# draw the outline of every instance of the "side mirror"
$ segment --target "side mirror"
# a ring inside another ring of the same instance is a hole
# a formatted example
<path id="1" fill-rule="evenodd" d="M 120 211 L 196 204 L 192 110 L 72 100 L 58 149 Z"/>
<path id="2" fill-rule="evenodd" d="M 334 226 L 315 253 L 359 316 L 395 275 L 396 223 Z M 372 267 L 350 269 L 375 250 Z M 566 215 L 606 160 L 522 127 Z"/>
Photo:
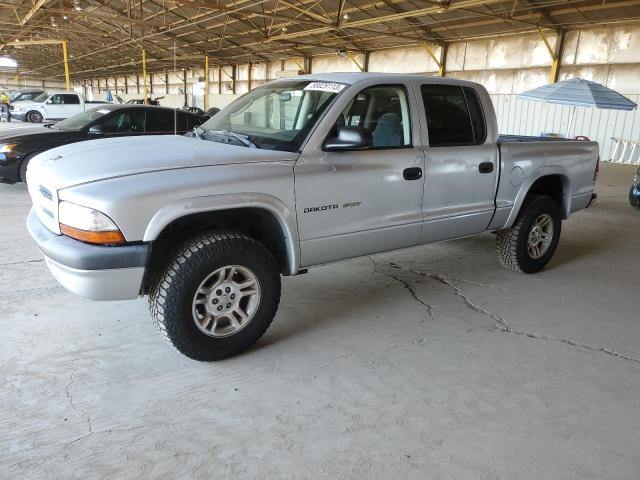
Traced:
<path id="1" fill-rule="evenodd" d="M 94 125 L 89 128 L 88 133 L 92 135 L 100 135 L 104 134 L 104 130 L 102 126 L 100 125 Z"/>
<path id="2" fill-rule="evenodd" d="M 338 151 L 363 150 L 372 147 L 373 143 L 373 138 L 371 132 L 365 128 L 357 126 L 343 126 L 337 128 L 337 132 L 336 136 L 331 136 L 326 138 L 323 144 L 323 151 Z"/>

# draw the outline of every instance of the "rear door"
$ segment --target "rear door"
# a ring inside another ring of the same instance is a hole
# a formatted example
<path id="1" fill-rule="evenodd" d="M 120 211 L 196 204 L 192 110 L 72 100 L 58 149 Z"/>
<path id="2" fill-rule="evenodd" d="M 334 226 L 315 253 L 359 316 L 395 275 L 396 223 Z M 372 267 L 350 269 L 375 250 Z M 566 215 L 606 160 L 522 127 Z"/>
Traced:
<path id="1" fill-rule="evenodd" d="M 175 119 L 177 116 L 177 112 L 171 110 L 157 109 L 152 107 L 147 109 L 146 122 L 146 134 L 171 134 L 175 133 Z"/>
<path id="2" fill-rule="evenodd" d="M 68 94 L 62 94 L 63 98 L 64 110 L 63 112 L 65 116 L 61 118 L 67 118 L 77 114 L 84 111 L 84 105 L 81 103 L 79 95 L 74 93 L 70 93 Z"/>
<path id="3" fill-rule="evenodd" d="M 464 85 L 439 84 L 423 82 L 419 87 L 421 117 L 425 122 L 428 145 L 425 151 L 425 176 L 424 197 L 422 211 L 425 222 L 419 243 L 425 243 L 479 233 L 486 229 L 494 213 L 494 202 L 498 165 L 497 145 L 487 136 L 487 126 L 479 95 L 472 87 Z"/>

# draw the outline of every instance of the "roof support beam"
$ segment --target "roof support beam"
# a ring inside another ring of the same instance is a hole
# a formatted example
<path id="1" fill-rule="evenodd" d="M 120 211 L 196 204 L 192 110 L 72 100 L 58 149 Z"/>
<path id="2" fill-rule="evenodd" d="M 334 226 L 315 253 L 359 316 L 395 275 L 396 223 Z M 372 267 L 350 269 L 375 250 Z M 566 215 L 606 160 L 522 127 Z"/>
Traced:
<path id="1" fill-rule="evenodd" d="M 38 12 L 38 10 L 49 0 L 38 0 L 22 19 L 19 21 L 20 26 L 24 26 L 32 17 L 32 16 Z"/>
<path id="2" fill-rule="evenodd" d="M 447 48 L 447 44 L 440 45 L 440 51 L 437 57 L 431 46 L 428 43 L 424 42 L 422 44 L 429 55 L 434 61 L 438 67 L 438 77 L 445 77 L 446 56 Z"/>

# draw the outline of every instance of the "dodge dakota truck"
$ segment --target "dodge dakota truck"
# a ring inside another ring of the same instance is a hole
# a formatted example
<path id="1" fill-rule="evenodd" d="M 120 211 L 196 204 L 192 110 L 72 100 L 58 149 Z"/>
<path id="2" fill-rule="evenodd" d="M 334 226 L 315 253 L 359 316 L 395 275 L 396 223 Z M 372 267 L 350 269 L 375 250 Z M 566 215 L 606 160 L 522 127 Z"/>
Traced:
<path id="1" fill-rule="evenodd" d="M 317 265 L 491 231 L 496 233 L 498 259 L 508 270 L 532 273 L 541 270 L 551 258 L 559 241 L 562 219 L 592 203 L 599 160 L 597 142 L 554 140 L 498 135 L 495 114 L 488 93 L 481 85 L 465 81 L 416 75 L 337 73 L 285 78 L 253 89 L 186 136 L 160 136 L 98 140 L 59 147 L 32 158 L 26 173 L 33 206 L 26 223 L 53 276 L 70 291 L 95 300 L 123 300 L 148 295 L 151 314 L 163 336 L 183 355 L 208 362 L 237 354 L 258 340 L 272 322 L 279 304 L 281 275 L 298 275 Z"/>

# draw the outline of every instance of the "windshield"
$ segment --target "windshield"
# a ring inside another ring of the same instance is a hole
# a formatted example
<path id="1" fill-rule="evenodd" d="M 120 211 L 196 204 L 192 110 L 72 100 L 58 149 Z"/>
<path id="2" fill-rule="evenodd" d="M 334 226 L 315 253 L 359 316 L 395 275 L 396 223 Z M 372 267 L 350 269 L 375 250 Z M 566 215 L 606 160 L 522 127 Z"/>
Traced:
<path id="1" fill-rule="evenodd" d="M 36 97 L 34 100 L 34 102 L 44 102 L 51 94 L 47 92 L 44 92 Z"/>
<path id="2" fill-rule="evenodd" d="M 110 110 L 106 109 L 96 109 L 80 113 L 57 123 L 52 128 L 63 130 L 79 130 L 106 114 L 110 113 Z"/>
<path id="3" fill-rule="evenodd" d="M 238 99 L 204 123 L 200 128 L 206 132 L 204 138 L 215 141 L 220 141 L 221 135 L 207 136 L 209 132 L 230 132 L 244 136 L 257 148 L 290 151 L 298 151 L 309 132 L 319 118 L 333 100 L 346 86 L 344 83 L 307 81 L 298 81 L 282 82 L 257 88 Z"/>

